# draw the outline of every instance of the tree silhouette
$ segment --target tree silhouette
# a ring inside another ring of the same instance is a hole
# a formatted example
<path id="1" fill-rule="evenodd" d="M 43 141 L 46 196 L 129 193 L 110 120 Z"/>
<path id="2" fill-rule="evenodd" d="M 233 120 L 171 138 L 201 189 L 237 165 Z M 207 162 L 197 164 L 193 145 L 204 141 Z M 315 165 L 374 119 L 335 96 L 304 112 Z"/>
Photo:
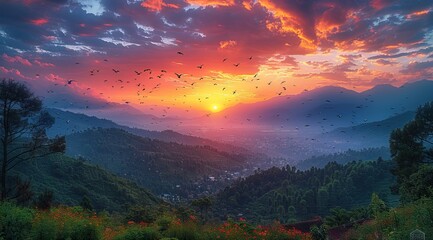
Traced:
<path id="1" fill-rule="evenodd" d="M 433 102 L 430 102 L 419 108 L 418 109 L 414 120 L 408 123 L 402 128 L 394 130 L 391 135 L 390 140 L 390 148 L 392 157 L 396 164 L 396 167 L 392 170 L 393 174 L 397 176 L 397 186 L 394 186 L 394 190 L 399 188 L 403 182 L 408 180 L 410 176 L 418 171 L 421 165 L 433 163 Z"/>
<path id="2" fill-rule="evenodd" d="M 21 163 L 32 159 L 46 156 L 53 153 L 64 152 L 65 148 L 65 137 L 57 137 L 53 139 L 49 139 L 46 134 L 46 129 L 52 126 L 54 122 L 54 118 L 45 111 L 42 110 L 42 101 L 38 98 L 22 83 L 12 80 L 4 79 L 0 81 L 0 130 L 1 148 L 0 152 L 2 153 L 0 179 L 0 201 L 5 201 L 8 197 L 8 193 L 14 189 L 7 189 L 7 175 L 10 170 Z"/>

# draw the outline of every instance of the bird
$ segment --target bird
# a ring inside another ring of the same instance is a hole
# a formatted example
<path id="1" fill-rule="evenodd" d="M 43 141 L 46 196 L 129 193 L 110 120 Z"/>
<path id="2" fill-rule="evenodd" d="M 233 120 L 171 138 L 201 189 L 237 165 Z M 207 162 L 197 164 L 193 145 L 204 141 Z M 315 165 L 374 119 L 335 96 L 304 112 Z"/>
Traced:
<path id="1" fill-rule="evenodd" d="M 175 73 L 176 76 L 180 79 L 183 74 L 181 74 Z"/>
<path id="2" fill-rule="evenodd" d="M 203 68 L 203 64 L 202 64 L 198 66 L 197 67 L 197 68 L 202 69 Z"/>
<path id="3" fill-rule="evenodd" d="M 224 62 L 229 58 L 225 58 L 221 61 Z"/>
<path id="4" fill-rule="evenodd" d="M 134 71 L 137 75 L 139 75 L 143 72 Z"/>
<path id="5" fill-rule="evenodd" d="M 249 57 L 249 60 L 252 60 L 253 57 L 251 57 L 253 56 Z"/>
<path id="6" fill-rule="evenodd" d="M 69 80 L 68 79 L 67 84 L 73 84 L 71 83 L 76 81 L 75 80 Z"/>
<path id="7" fill-rule="evenodd" d="M 182 52 L 178 51 L 177 54 L 182 55 L 184 55 Z"/>
<path id="8" fill-rule="evenodd" d="M 119 73 L 120 71 L 121 70 L 117 70 L 113 68 L 112 71 L 116 73 Z"/>
<path id="9" fill-rule="evenodd" d="M 235 64 L 232 64 L 236 67 L 237 67 L 241 64 L 239 63 Z"/>

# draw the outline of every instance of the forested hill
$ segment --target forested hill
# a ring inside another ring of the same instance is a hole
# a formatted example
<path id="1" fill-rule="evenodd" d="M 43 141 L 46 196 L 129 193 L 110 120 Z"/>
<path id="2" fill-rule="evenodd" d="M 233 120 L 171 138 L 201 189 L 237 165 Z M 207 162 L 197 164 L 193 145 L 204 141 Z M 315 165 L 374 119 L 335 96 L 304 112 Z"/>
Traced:
<path id="1" fill-rule="evenodd" d="M 140 137 L 118 129 L 93 129 L 67 136 L 67 154 L 71 156 L 82 157 L 97 165 L 128 179 L 132 180 L 145 188 L 151 189 L 154 193 L 161 194 L 165 193 L 186 196 L 193 193 L 202 193 L 213 180 L 223 180 L 232 179 L 238 176 L 233 172 L 245 172 L 253 162 L 259 162 L 253 155 L 231 154 L 219 151 L 208 146 L 194 146 L 184 145 L 172 142 L 164 142 Z M 220 183 L 213 187 L 221 187 Z"/>
<path id="2" fill-rule="evenodd" d="M 345 208 L 365 207 L 370 203 L 371 193 L 376 192 L 383 199 L 391 205 L 395 204 L 398 199 L 390 193 L 390 186 L 395 180 L 390 170 L 393 165 L 392 161 L 377 160 L 379 161 L 354 161 L 343 165 L 332 162 L 327 164 L 323 169 L 313 168 L 303 171 L 298 170 L 294 167 L 272 168 L 258 172 L 227 187 L 216 196 L 214 210 L 214 214 L 221 218 L 241 215 L 250 220 L 260 223 L 269 223 L 275 220 L 287 222 L 306 219 L 318 215 L 326 215 L 330 209 L 338 206 Z"/>
<path id="3" fill-rule="evenodd" d="M 339 153 L 335 153 L 326 155 L 314 156 L 297 163 L 296 167 L 301 170 L 305 170 L 314 167 L 323 168 L 327 163 L 331 162 L 335 162 L 340 164 L 344 164 L 348 163 L 352 161 L 359 161 L 374 160 L 380 157 L 383 159 L 389 159 L 390 155 L 389 148 L 383 147 L 378 147 L 376 148 L 366 148 L 358 150 L 354 150 L 350 149 L 346 151 Z"/>
<path id="4" fill-rule="evenodd" d="M 20 176 L 23 180 L 31 180 L 31 190 L 35 193 L 34 198 L 46 190 L 52 191 L 54 195 L 54 203 L 64 204 L 73 206 L 79 205 L 85 195 L 89 198 L 95 210 L 99 211 L 103 210 L 121 212 L 126 210 L 128 206 L 141 205 L 154 205 L 162 201 L 154 195 L 128 180 L 121 178 L 98 167 L 89 164 L 83 161 L 70 158 L 59 154 L 40 159 L 36 159 L 26 164 L 21 164 L 11 172 L 11 176 L 16 175 Z"/>
<path id="5" fill-rule="evenodd" d="M 82 114 L 53 108 L 49 108 L 45 109 L 55 118 L 55 124 L 47 131 L 49 136 L 62 135 L 66 135 L 84 131 L 90 129 L 99 128 L 103 128 L 107 129 L 112 128 L 121 129 L 138 136 L 168 142 L 177 142 L 175 143 L 190 145 L 211 146 L 221 151 L 240 153 L 245 153 L 248 151 L 240 147 L 214 141 L 207 139 L 194 136 L 186 135 L 170 130 L 158 131 L 154 131 L 136 128 L 133 128 L 117 124 L 112 121 Z"/>

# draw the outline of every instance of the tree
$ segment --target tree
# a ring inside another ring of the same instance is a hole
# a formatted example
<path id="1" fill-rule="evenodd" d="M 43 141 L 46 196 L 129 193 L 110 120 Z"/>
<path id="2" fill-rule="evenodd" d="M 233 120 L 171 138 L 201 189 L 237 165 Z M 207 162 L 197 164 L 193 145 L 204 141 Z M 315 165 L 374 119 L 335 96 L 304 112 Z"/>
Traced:
<path id="1" fill-rule="evenodd" d="M 55 153 L 64 152 L 65 148 L 65 137 L 57 137 L 53 139 L 49 139 L 46 134 L 46 129 L 52 126 L 54 119 L 48 112 L 42 110 L 42 101 L 38 98 L 22 83 L 12 80 L 4 79 L 0 81 L 0 132 L 1 146 L 0 153 L 2 153 L 0 179 L 0 201 L 6 200 L 11 189 L 7 189 L 7 175 L 10 170 L 21 163 L 29 160 L 46 156 Z"/>
<path id="2" fill-rule="evenodd" d="M 47 189 L 44 192 L 39 195 L 37 200 L 35 203 L 35 205 L 38 209 L 43 210 L 48 210 L 51 208 L 53 201 L 54 196 L 52 191 L 51 191 Z"/>
<path id="3" fill-rule="evenodd" d="M 82 198 L 82 201 L 80 202 L 80 206 L 85 210 L 90 212 L 93 211 L 93 206 L 90 198 L 86 195 Z"/>
<path id="4" fill-rule="evenodd" d="M 212 199 L 208 197 L 201 197 L 203 198 L 196 199 L 191 202 L 191 206 L 196 207 L 199 209 L 201 217 L 204 221 L 206 221 L 206 217 L 208 212 L 212 205 Z"/>
<path id="5" fill-rule="evenodd" d="M 433 163 L 433 102 L 430 102 L 419 108 L 418 109 L 414 120 L 406 124 L 403 128 L 394 130 L 391 135 L 390 140 L 390 145 L 391 155 L 396 164 L 395 168 L 391 172 L 397 176 L 397 186 L 393 189 L 398 189 L 400 185 L 410 177 L 410 176 L 418 171 L 421 165 Z"/>
<path id="6" fill-rule="evenodd" d="M 385 203 L 376 193 L 372 193 L 371 202 L 368 208 L 373 217 L 376 217 L 381 213 L 389 210 Z"/>

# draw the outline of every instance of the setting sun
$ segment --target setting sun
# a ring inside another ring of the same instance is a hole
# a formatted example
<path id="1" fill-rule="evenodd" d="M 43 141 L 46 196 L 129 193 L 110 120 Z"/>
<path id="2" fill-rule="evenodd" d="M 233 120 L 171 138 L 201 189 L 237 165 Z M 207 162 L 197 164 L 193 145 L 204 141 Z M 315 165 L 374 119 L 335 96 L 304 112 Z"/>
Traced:
<path id="1" fill-rule="evenodd" d="M 214 112 L 218 112 L 220 109 L 218 105 L 212 105 L 211 111 L 212 110 Z"/>

